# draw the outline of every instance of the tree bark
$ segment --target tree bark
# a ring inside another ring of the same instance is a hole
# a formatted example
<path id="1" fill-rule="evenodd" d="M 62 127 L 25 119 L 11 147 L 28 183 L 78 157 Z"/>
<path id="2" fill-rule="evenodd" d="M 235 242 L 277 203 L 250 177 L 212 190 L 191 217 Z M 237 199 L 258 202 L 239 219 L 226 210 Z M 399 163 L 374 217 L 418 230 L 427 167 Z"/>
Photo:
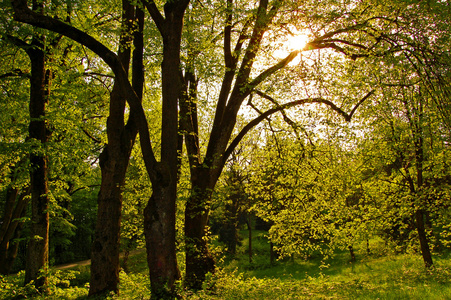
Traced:
<path id="1" fill-rule="evenodd" d="M 426 233 L 425 228 L 424 215 L 424 211 L 420 209 L 418 209 L 415 213 L 415 222 L 419 239 L 420 243 L 420 247 L 424 263 L 426 268 L 428 269 L 432 267 L 433 266 L 433 262 L 431 253 Z"/>
<path id="2" fill-rule="evenodd" d="M 122 192 L 124 185 L 131 152 L 137 135 L 137 129 L 134 119 L 134 113 L 132 112 L 125 127 L 125 106 L 126 100 L 123 96 L 125 92 L 116 80 L 110 96 L 110 111 L 107 124 L 108 143 L 101 154 L 99 163 L 101 168 L 102 180 L 98 198 L 98 206 L 96 226 L 91 257 L 91 274 L 89 295 L 103 294 L 111 291 L 118 293 L 120 262 L 119 258 L 121 213 L 122 207 Z M 141 10 L 134 7 L 127 1 L 123 1 L 122 34 L 120 40 L 118 57 L 125 70 L 128 72 L 131 54 L 131 50 L 128 45 L 131 41 L 130 33 L 133 26 L 133 22 L 137 17 L 139 26 L 135 32 L 133 41 L 135 48 L 133 55 L 132 84 L 137 96 L 142 100 L 142 95 L 144 80 L 142 62 L 142 54 L 143 48 L 142 43 L 143 15 Z"/>
<path id="3" fill-rule="evenodd" d="M 92 247 L 91 264 L 90 295 L 99 294 L 111 291 L 118 293 L 119 273 L 119 253 L 120 229 L 122 202 L 122 191 L 125 181 L 125 176 L 129 158 L 127 148 L 123 153 L 119 147 L 115 147 L 114 143 L 110 143 L 103 151 L 100 160 L 100 164 L 102 172 L 102 182 L 98 197 L 97 221 L 96 222 L 95 235 Z"/>
<path id="4" fill-rule="evenodd" d="M 252 258 L 253 254 L 252 243 L 252 227 L 251 216 L 249 212 L 248 215 L 247 223 L 248 231 L 248 247 L 249 263 L 252 263 L 253 259 Z"/>
<path id="5" fill-rule="evenodd" d="M 48 101 L 48 92 L 47 88 L 49 75 L 45 68 L 45 54 L 43 48 L 43 37 L 34 37 L 30 48 L 27 52 L 31 61 L 31 75 L 30 98 L 29 110 L 30 112 L 29 137 L 31 142 L 36 142 L 30 154 L 30 166 L 31 170 L 30 174 L 31 200 L 31 230 L 27 250 L 25 277 L 25 283 L 33 281 L 36 287 L 44 292 L 46 291 L 47 279 L 46 275 L 41 276 L 40 271 L 45 271 L 48 266 L 49 213 L 48 180 L 48 159 L 45 153 L 45 145 L 49 139 L 50 133 L 47 128 L 45 117 L 45 108 Z"/>
<path id="6" fill-rule="evenodd" d="M 10 198 L 7 202 L 14 201 L 8 204 L 12 205 L 12 211 L 9 209 L 5 209 L 5 214 L 0 232 L 0 274 L 8 275 L 16 257 L 18 243 L 12 241 L 15 239 L 20 237 L 20 233 L 23 225 L 23 222 L 16 220 L 24 216 L 25 208 L 28 203 L 27 192 L 19 195 L 15 192 L 10 191 L 7 193 Z"/>
<path id="7" fill-rule="evenodd" d="M 159 186 L 153 186 L 153 193 L 144 212 L 144 230 L 146 242 L 147 254 L 151 286 L 151 291 L 152 299 L 174 299 L 174 282 L 180 278 L 176 257 L 175 228 L 175 188 L 167 184 L 163 183 Z"/>
<path id="8" fill-rule="evenodd" d="M 185 243 L 186 267 L 185 286 L 194 290 L 198 290 L 202 288 L 202 284 L 205 279 L 206 274 L 209 272 L 214 273 L 215 265 L 214 259 L 208 249 L 206 228 L 207 228 L 209 210 L 208 207 L 212 190 L 208 184 L 210 178 L 208 170 L 203 170 L 202 174 L 192 177 L 192 192 L 186 204 L 185 213 Z"/>
<path id="9" fill-rule="evenodd" d="M 356 260 L 356 258 L 353 246 L 351 244 L 350 246 L 349 244 L 348 249 L 350 253 L 350 260 L 351 262 L 355 262 Z"/>
<path id="10" fill-rule="evenodd" d="M 19 246 L 19 242 L 14 240 L 21 238 L 22 231 L 24 224 L 23 222 L 19 222 L 14 230 L 14 234 L 12 240 L 9 244 L 8 250 L 6 254 L 6 258 L 2 267 L 2 273 L 6 275 L 11 273 L 11 271 L 18 253 Z M 25 210 L 23 210 L 21 217 L 25 217 Z"/>
<path id="11" fill-rule="evenodd" d="M 416 204 L 419 205 L 414 214 L 414 217 L 419 239 L 422 256 L 426 269 L 432 268 L 433 262 L 428 239 L 425 230 L 425 222 L 426 206 L 427 206 L 424 195 L 422 195 L 424 188 L 424 177 L 423 171 L 425 159 L 424 152 L 424 107 L 422 95 L 419 92 L 418 99 L 418 105 L 416 108 L 413 104 L 412 114 L 413 113 L 412 117 L 409 117 L 409 120 L 412 132 L 412 137 L 414 142 L 415 152 L 416 182 L 417 183 L 416 196 L 420 202 Z M 407 103 L 404 103 L 408 112 L 409 112 L 409 107 Z"/>
<path id="12" fill-rule="evenodd" d="M 178 269 L 176 257 L 176 244 L 175 233 L 178 163 L 179 134 L 178 133 L 178 103 L 181 92 L 180 69 L 180 49 L 184 14 L 189 0 L 166 1 L 164 8 L 164 18 L 153 1 L 144 1 L 146 7 L 160 32 L 163 42 L 163 60 L 161 65 L 162 99 L 161 162 L 156 164 L 154 172 L 159 175 L 151 176 L 153 193 L 144 212 L 146 245 L 147 249 L 147 258 L 151 283 L 152 299 L 174 299 L 174 283 L 180 276 Z M 143 153 L 150 149 L 142 148 Z"/>

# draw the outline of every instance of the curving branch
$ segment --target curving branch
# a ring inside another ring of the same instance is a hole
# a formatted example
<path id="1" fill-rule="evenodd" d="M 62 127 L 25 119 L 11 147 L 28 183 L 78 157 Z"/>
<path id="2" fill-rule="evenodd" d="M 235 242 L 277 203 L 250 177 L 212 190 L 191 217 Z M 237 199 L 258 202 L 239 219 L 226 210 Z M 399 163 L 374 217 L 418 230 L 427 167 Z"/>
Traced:
<path id="1" fill-rule="evenodd" d="M 354 107 L 349 114 L 337 106 L 332 102 L 328 100 L 321 98 L 313 98 L 303 99 L 297 100 L 280 105 L 274 108 L 268 110 L 248 123 L 239 133 L 230 144 L 226 150 L 222 158 L 222 162 L 221 166 L 225 164 L 226 161 L 236 147 L 245 135 L 253 128 L 271 115 L 277 112 L 296 106 L 311 103 L 316 103 L 325 104 L 345 118 L 346 121 L 349 122 L 357 109 L 365 100 L 375 93 L 375 90 L 372 90 L 363 97 Z"/>
<path id="2" fill-rule="evenodd" d="M 14 11 L 14 20 L 29 24 L 39 28 L 46 29 L 63 35 L 85 46 L 98 55 L 112 70 L 123 92 L 123 96 L 127 101 L 131 109 L 137 113 L 136 120 L 140 136 L 140 140 L 143 156 L 147 171 L 152 182 L 162 180 L 164 176 L 162 175 L 151 145 L 149 131 L 146 117 L 140 100 L 129 82 L 127 74 L 122 65 L 117 55 L 96 39 L 88 34 L 66 23 L 54 18 L 38 14 L 29 9 L 26 0 L 10 0 Z"/>
<path id="3" fill-rule="evenodd" d="M 283 59 L 273 66 L 267 69 L 260 74 L 253 80 L 251 82 L 247 87 L 247 88 L 249 92 L 251 91 L 262 82 L 267 78 L 274 74 L 275 73 L 279 70 L 284 68 L 285 67 L 292 61 L 296 58 L 296 56 L 302 51 L 296 50 L 288 54 L 288 56 Z"/>

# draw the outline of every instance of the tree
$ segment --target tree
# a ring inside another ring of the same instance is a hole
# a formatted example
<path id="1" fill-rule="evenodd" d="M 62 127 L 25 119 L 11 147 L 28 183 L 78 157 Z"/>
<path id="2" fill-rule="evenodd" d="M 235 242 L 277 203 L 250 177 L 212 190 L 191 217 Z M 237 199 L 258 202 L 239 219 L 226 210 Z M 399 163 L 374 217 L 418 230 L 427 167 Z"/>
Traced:
<path id="1" fill-rule="evenodd" d="M 28 137 L 32 144 L 29 158 L 30 160 L 30 183 L 31 205 L 31 232 L 27 247 L 27 251 L 25 281 L 26 283 L 34 281 L 36 287 L 44 291 L 46 290 L 47 280 L 46 276 L 39 273 L 45 271 L 48 266 L 49 228 L 49 210 L 48 167 L 48 157 L 46 153 L 46 144 L 49 140 L 51 133 L 46 120 L 46 106 L 48 102 L 51 71 L 45 66 L 48 61 L 48 57 L 45 52 L 46 37 L 38 32 L 34 32 L 30 44 L 18 39 L 15 39 L 11 37 L 16 44 L 25 50 L 31 62 L 29 112 L 30 116 L 29 133 Z M 39 15 L 43 12 L 43 4 L 34 3 L 32 10 Z"/>
<path id="2" fill-rule="evenodd" d="M 111 291 L 118 292 L 119 272 L 119 255 L 120 227 L 122 203 L 122 194 L 130 156 L 138 130 L 135 121 L 133 110 L 126 123 L 125 118 L 125 91 L 116 78 L 110 97 L 109 117 L 107 123 L 107 129 L 108 143 L 102 151 L 99 162 L 102 172 L 102 180 L 98 198 L 98 208 L 95 235 L 93 243 L 90 288 L 90 295 Z M 134 49 L 133 53 L 132 88 L 139 103 L 141 102 L 144 82 L 143 65 L 143 37 L 144 15 L 143 11 L 137 7 L 132 5 L 127 1 L 122 1 L 122 22 L 117 59 L 127 77 L 132 50 L 130 45 L 133 41 Z"/>
<path id="3" fill-rule="evenodd" d="M 0 167 L 2 180 L 0 185 L 1 195 L 1 217 L 2 223 L 0 227 L 0 274 L 9 274 L 17 254 L 19 244 L 16 240 L 21 237 L 21 230 L 24 223 L 23 219 L 29 199 L 29 171 L 27 167 L 27 160 L 28 150 L 23 142 L 28 134 L 29 116 L 27 108 L 29 97 L 29 74 L 13 65 L 7 58 L 13 56 L 16 62 L 26 65 L 29 60 L 26 54 L 22 52 L 8 40 L 2 38 L 1 42 L 2 56 L 0 81 L 1 91 L 1 121 Z M 11 110 L 12 107 L 21 109 Z"/>
<path id="4" fill-rule="evenodd" d="M 106 201 L 102 201 L 102 192 L 99 193 L 99 204 L 97 236 L 93 246 L 92 280 L 90 293 L 95 294 L 110 290 L 117 291 L 118 273 L 118 253 L 121 195 L 121 190 L 134 136 L 132 132 L 139 130 L 141 147 L 147 170 L 152 183 L 153 194 L 145 211 L 145 230 L 148 247 L 148 257 L 153 296 L 159 298 L 172 293 L 175 280 L 179 277 L 175 253 L 175 209 L 177 162 L 177 100 L 179 92 L 178 83 L 180 38 L 184 11 L 189 1 L 179 1 L 165 4 L 165 19 L 154 2 L 145 3 L 163 38 L 164 50 L 162 67 L 163 105 L 162 119 L 164 124 L 162 132 L 161 164 L 157 162 L 150 142 L 147 122 L 141 103 L 140 94 L 129 81 L 124 63 L 128 64 L 127 49 L 117 55 L 91 36 L 55 18 L 37 15 L 28 8 L 26 1 L 12 1 L 16 19 L 27 23 L 63 34 L 87 47 L 102 58 L 111 68 L 116 78 L 116 93 L 113 93 L 110 105 L 110 116 L 108 125 L 120 131 L 109 130 L 109 145 L 103 153 L 101 159 L 104 172 L 102 186 L 106 192 L 113 192 L 114 195 L 104 197 Z M 129 102 L 131 113 L 128 126 L 123 124 L 125 100 Z M 119 167 L 120 170 L 108 169 L 106 162 Z M 136 51 L 142 51 L 143 47 L 137 46 Z M 138 72 L 143 69 L 134 64 Z M 124 2 L 124 7 L 130 6 L 128 2 Z M 126 38 L 128 30 L 123 30 Z M 136 56 L 138 60 L 142 54 Z M 102 221 L 109 221 L 105 225 Z"/>
<path id="5" fill-rule="evenodd" d="M 402 51 L 398 45 L 390 42 L 391 33 L 398 25 L 397 15 L 408 5 L 392 3 L 387 8 L 372 1 L 358 3 L 332 3 L 273 1 L 262 0 L 253 2 L 229 0 L 225 3 L 213 1 L 205 5 L 187 0 L 157 2 L 147 1 L 142 2 L 158 30 L 163 44 L 163 58 L 161 68 L 162 108 L 161 157 L 158 162 L 150 141 L 148 126 L 140 98 L 129 81 L 123 59 L 93 37 L 57 19 L 38 15 L 29 10 L 25 0 L 13 0 L 16 20 L 60 33 L 84 45 L 101 57 L 114 73 L 119 95 L 128 102 L 133 119 L 140 136 L 141 149 L 152 186 L 152 195 L 144 212 L 145 230 L 153 297 L 171 297 L 175 281 L 179 276 L 175 253 L 175 210 L 177 181 L 179 138 L 178 129 L 183 133 L 190 166 L 192 191 L 185 210 L 186 260 L 186 283 L 188 287 L 200 288 L 207 272 L 213 270 L 214 265 L 205 240 L 211 194 L 228 158 L 241 139 L 254 127 L 271 115 L 289 108 L 310 103 L 320 103 L 328 106 L 349 120 L 359 105 L 374 94 L 371 87 L 361 82 L 339 92 L 341 87 L 352 84 L 352 78 L 334 87 L 332 95 L 322 87 L 325 82 L 333 79 L 332 72 L 321 72 L 325 77 L 314 74 L 320 66 L 327 65 L 324 61 L 316 60 L 310 65 L 303 60 L 293 69 L 289 64 L 302 52 L 318 53 L 318 59 L 323 52 L 338 64 L 341 56 L 352 59 L 377 58 L 389 53 Z M 311 31 L 311 41 L 302 49 L 296 49 L 282 59 L 271 59 L 271 43 L 290 34 L 294 29 Z M 209 133 L 201 132 L 198 105 L 207 99 L 206 90 L 198 87 L 211 84 L 222 88 L 213 94 L 216 100 L 213 105 L 214 115 Z M 110 225 L 100 225 L 98 232 L 114 232 L 104 236 L 116 258 L 116 233 L 120 218 L 119 201 L 115 203 Z M 254 119 L 239 129 L 236 121 L 247 98 L 254 108 L 256 98 L 260 104 Z M 301 83 L 308 78 L 304 91 L 297 94 L 298 100 L 286 100 L 294 97 L 291 88 Z M 118 280 L 114 279 L 106 285 L 92 285 L 93 290 L 116 289 Z M 204 56 L 212 54 L 212 68 L 205 68 Z M 297 71 L 307 71 L 310 77 L 302 78 Z M 102 243 L 95 243 L 95 251 L 100 252 Z M 209 12 L 214 17 L 209 20 L 202 20 Z M 121 119 L 125 103 L 118 107 Z M 102 264 L 109 263 L 107 256 L 103 256 Z M 109 141 L 108 153 L 104 153 L 103 158 L 113 149 Z M 109 139 L 119 138 L 110 131 Z M 128 136 L 125 145 L 127 149 L 131 140 Z M 117 119 L 111 114 L 109 124 Z M 101 273 L 94 271 L 101 282 Z M 114 278 L 115 267 L 109 273 Z M 312 87 L 320 87 L 313 94 Z M 184 60 L 180 62 L 182 48 Z M 117 266 L 115 257 L 111 265 Z M 339 107 L 335 101 L 343 102 Z M 201 141 L 205 141 L 205 150 Z"/>
<path id="6" fill-rule="evenodd" d="M 318 14 L 309 4 L 289 3 L 282 1 L 261 1 L 251 4 L 238 1 L 227 1 L 226 7 L 220 4 L 223 27 L 218 35 L 223 41 L 220 51 L 223 59 L 221 73 L 218 77 L 216 85 L 221 87 L 216 95 L 217 99 L 214 105 L 214 118 L 209 135 L 205 136 L 199 129 L 197 103 L 202 102 L 197 87 L 203 80 L 208 84 L 210 79 L 205 79 L 203 73 L 202 60 L 198 58 L 204 52 L 195 46 L 204 45 L 205 40 L 195 39 L 187 51 L 184 74 L 184 93 L 181 99 L 180 117 L 190 164 L 192 191 L 185 210 L 186 264 L 186 283 L 190 288 L 199 289 L 206 273 L 214 271 L 214 263 L 208 251 L 205 236 L 211 194 L 228 158 L 243 137 L 253 128 L 271 115 L 289 108 L 309 103 L 321 103 L 327 105 L 349 119 L 361 103 L 373 94 L 373 90 L 363 95 L 355 93 L 360 100 L 349 114 L 324 97 L 309 97 L 308 93 L 305 99 L 282 103 L 275 99 L 282 98 L 284 87 L 287 92 L 287 86 L 276 84 L 277 80 L 289 79 L 292 87 L 302 81 L 300 77 L 278 76 L 283 69 L 290 69 L 289 65 L 301 52 L 329 48 L 354 59 L 371 55 L 381 55 L 390 48 L 377 49 L 381 41 L 381 38 L 359 38 L 359 34 L 370 37 L 379 31 L 377 22 L 370 22 L 371 14 L 360 15 L 361 19 L 354 19 L 355 14 L 347 12 L 351 7 L 343 6 L 338 13 L 327 10 L 319 12 L 320 21 L 309 26 L 325 26 L 325 29 L 312 30 L 312 40 L 302 49 L 296 49 L 279 61 L 269 58 L 271 53 L 265 52 L 270 42 L 289 34 L 289 28 L 285 27 L 287 23 L 296 28 L 308 29 L 308 16 Z M 261 99 L 263 108 L 257 109 L 258 115 L 246 125 L 237 129 L 237 117 L 247 98 L 251 106 L 253 97 Z M 215 43 L 218 39 L 215 31 L 205 39 Z M 342 17 L 341 23 L 330 21 L 329 16 Z M 200 143 L 201 139 L 206 139 L 206 149 L 204 153 Z M 355 13 L 363 11 L 366 4 L 355 8 Z M 187 22 L 186 29 L 199 31 L 198 27 L 191 29 Z M 272 97 L 270 93 L 279 93 L 280 97 Z M 288 91 L 287 97 L 293 97 L 293 91 Z M 283 89 L 273 89 L 272 84 Z M 196 15 L 194 6 L 193 12 L 188 15 Z M 209 25 L 212 29 L 217 24 Z M 211 63 L 219 63 L 215 59 Z M 263 67 L 256 62 L 262 62 Z M 325 20 L 330 23 L 322 24 Z"/>
<path id="7" fill-rule="evenodd" d="M 12 26 L 12 11 L 2 7 L 2 19 L 1 25 L 4 30 L 2 38 L 2 75 L 1 80 L 2 98 L 1 167 L 3 178 L 8 179 L 2 183 L 2 206 L 5 205 L 1 229 L 1 250 L 0 261 L 2 272 L 6 273 L 10 271 L 16 257 L 19 244 L 20 233 L 24 223 L 27 234 L 30 223 L 24 221 L 29 219 L 26 213 L 30 196 L 29 174 L 31 170 L 29 152 L 33 152 L 33 155 L 45 155 L 47 160 L 48 178 L 48 192 L 46 197 L 50 204 L 48 212 L 50 216 L 50 233 L 57 237 L 58 233 L 72 227 L 67 212 L 70 201 L 69 195 L 87 183 L 84 179 L 93 170 L 85 160 L 96 155 L 96 150 L 90 147 L 93 140 L 99 141 L 97 136 L 101 131 L 96 125 L 96 120 L 100 119 L 102 114 L 102 101 L 99 101 L 99 94 L 94 85 L 87 86 L 86 74 L 74 74 L 74 69 L 83 63 L 72 58 L 71 53 L 77 48 L 67 43 L 59 37 L 51 34 L 44 36 L 41 30 L 31 30 L 26 26 Z M 33 119 L 33 129 L 37 121 L 43 121 L 51 134 L 43 147 L 35 139 L 31 139 L 28 130 L 30 119 L 27 109 L 30 97 L 30 56 L 36 59 L 45 55 L 45 68 L 46 80 L 51 80 L 52 86 L 50 95 L 50 84 L 44 87 L 45 97 L 51 99 L 45 106 L 45 116 Z M 45 39 L 45 44 L 32 46 L 33 37 Z M 58 239 L 54 238 L 50 250 L 59 249 Z M 70 81 L 74 90 L 69 89 L 64 85 Z M 58 216 L 65 208 L 64 219 Z M 32 256 L 36 261 L 40 256 Z M 59 240 L 68 242 L 67 238 Z"/>

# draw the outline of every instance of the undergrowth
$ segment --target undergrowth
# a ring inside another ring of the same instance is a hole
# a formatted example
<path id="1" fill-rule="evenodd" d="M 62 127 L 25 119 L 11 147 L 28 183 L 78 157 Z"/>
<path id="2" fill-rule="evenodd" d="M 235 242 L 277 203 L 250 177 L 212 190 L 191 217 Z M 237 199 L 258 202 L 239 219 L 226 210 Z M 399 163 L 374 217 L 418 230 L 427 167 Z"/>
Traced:
<path id="1" fill-rule="evenodd" d="M 194 293 L 183 289 L 181 284 L 178 285 L 179 299 L 219 299 L 223 300 L 234 299 L 385 299 L 451 299 L 451 263 L 448 255 L 434 256 L 434 267 L 429 270 L 425 269 L 419 254 L 396 255 L 392 254 L 379 255 L 383 249 L 372 252 L 378 255 L 368 255 L 363 251 L 358 252 L 358 262 L 350 263 L 348 252 L 337 252 L 333 258 L 325 261 L 318 257 L 306 259 L 298 257 L 292 260 L 269 262 L 269 249 L 265 239 L 255 237 L 253 261 L 250 263 L 245 243 L 236 255 L 227 257 L 214 275 L 209 274 L 202 290 Z M 85 266 L 67 270 L 49 270 L 49 294 L 43 296 L 31 285 L 22 286 L 24 272 L 9 276 L 0 277 L 0 299 L 86 299 L 89 288 L 89 267 Z M 128 273 L 120 272 L 120 295 L 109 295 L 105 299 L 150 299 L 150 287 L 145 253 L 140 253 L 129 258 Z"/>

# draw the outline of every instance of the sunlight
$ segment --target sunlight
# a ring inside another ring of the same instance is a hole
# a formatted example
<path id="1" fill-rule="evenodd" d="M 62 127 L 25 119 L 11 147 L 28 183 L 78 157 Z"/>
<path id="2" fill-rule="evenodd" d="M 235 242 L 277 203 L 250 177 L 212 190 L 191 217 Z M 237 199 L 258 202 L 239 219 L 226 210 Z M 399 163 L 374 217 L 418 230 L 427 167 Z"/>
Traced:
<path id="1" fill-rule="evenodd" d="M 303 34 L 299 34 L 297 35 L 296 35 L 289 37 L 286 43 L 287 49 L 290 51 L 299 50 L 303 50 L 306 45 L 308 42 L 309 38 L 307 35 Z"/>
<path id="2" fill-rule="evenodd" d="M 306 45 L 309 41 L 309 36 L 301 32 L 295 32 L 293 35 L 287 36 L 283 42 L 281 43 L 282 45 L 279 49 L 275 50 L 273 54 L 277 58 L 282 59 L 280 58 L 285 58 L 289 53 L 293 51 L 298 50 L 302 51 L 305 47 Z"/>

